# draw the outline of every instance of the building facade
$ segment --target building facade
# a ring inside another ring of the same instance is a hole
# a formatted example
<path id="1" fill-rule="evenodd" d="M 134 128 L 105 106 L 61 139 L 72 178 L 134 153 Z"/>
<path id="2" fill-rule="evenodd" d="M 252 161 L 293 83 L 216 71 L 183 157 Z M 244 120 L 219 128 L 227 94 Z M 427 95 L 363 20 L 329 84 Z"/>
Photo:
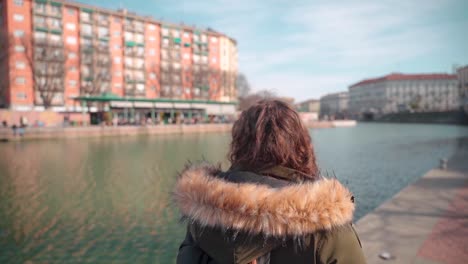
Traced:
<path id="1" fill-rule="evenodd" d="M 312 112 L 319 113 L 320 109 L 320 101 L 316 99 L 311 99 L 300 103 L 296 104 L 296 107 L 299 112 Z"/>
<path id="2" fill-rule="evenodd" d="M 82 112 L 84 107 L 87 111 L 98 110 L 99 106 L 88 100 L 86 106 L 75 98 L 90 97 L 106 94 L 121 98 L 137 98 L 154 99 L 151 105 L 131 103 L 132 107 L 151 108 L 158 107 L 158 99 L 164 99 L 160 108 L 168 109 L 167 103 L 172 99 L 176 100 L 171 107 L 177 107 L 177 103 L 185 100 L 193 102 L 218 102 L 233 103 L 236 99 L 235 79 L 237 75 L 237 45 L 235 40 L 223 34 L 210 29 L 200 29 L 189 26 L 158 21 L 148 17 L 139 16 L 125 10 L 109 10 L 79 3 L 57 0 L 1 0 L 0 5 L 0 22 L 3 38 L 9 42 L 8 57 L 0 62 L 6 69 L 1 73 L 7 83 L 3 97 L 3 106 L 16 111 L 44 110 L 46 108 L 61 112 Z M 106 107 L 118 107 L 119 103 L 112 104 L 111 100 Z"/>
<path id="3" fill-rule="evenodd" d="M 366 114 L 378 115 L 392 113 L 413 111 L 414 112 L 438 112 L 455 110 L 459 109 L 460 105 L 459 92 L 456 75 L 448 74 L 407 74 L 395 73 L 381 77 L 364 80 L 350 86 L 349 89 L 349 110 L 352 115 L 357 117 Z"/>
<path id="4" fill-rule="evenodd" d="M 467 113 L 468 115 L 468 65 L 457 69 L 457 75 L 460 92 L 460 103 L 463 107 L 466 114 Z"/>
<path id="5" fill-rule="evenodd" d="M 348 118 L 348 108 L 349 96 L 348 92 L 337 92 L 339 93 L 334 93 L 326 95 L 320 98 L 320 118 L 333 119 L 344 119 Z"/>

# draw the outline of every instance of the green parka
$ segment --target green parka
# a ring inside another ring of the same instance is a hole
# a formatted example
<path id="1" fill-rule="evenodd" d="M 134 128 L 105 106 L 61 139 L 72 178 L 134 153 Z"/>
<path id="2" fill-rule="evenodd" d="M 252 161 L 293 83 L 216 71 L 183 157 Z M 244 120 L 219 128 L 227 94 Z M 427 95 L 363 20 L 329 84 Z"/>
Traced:
<path id="1" fill-rule="evenodd" d="M 180 246 L 177 264 L 199 263 L 226 264 L 246 264 L 256 260 L 258 264 L 294 263 L 327 264 L 366 263 L 358 237 L 351 224 L 354 210 L 354 202 L 351 193 L 335 179 L 324 179 L 310 181 L 300 172 L 282 167 L 276 167 L 254 173 L 237 168 L 233 168 L 227 172 L 221 172 L 218 168 L 208 165 L 190 166 L 180 174 L 174 192 L 174 198 L 184 218 L 188 220 L 187 236 Z"/>

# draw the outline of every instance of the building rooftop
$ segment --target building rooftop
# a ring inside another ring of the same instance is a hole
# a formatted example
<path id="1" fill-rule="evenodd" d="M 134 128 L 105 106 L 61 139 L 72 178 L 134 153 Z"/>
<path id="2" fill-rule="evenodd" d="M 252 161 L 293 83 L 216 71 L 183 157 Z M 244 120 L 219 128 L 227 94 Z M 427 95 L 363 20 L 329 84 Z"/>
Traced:
<path id="1" fill-rule="evenodd" d="M 369 79 L 366 79 L 356 83 L 350 86 L 350 88 L 361 85 L 376 83 L 386 81 L 390 81 L 413 80 L 436 80 L 457 79 L 456 75 L 452 74 L 441 73 L 419 74 L 409 74 L 397 73 L 394 73 L 381 77 Z"/>
<path id="2" fill-rule="evenodd" d="M 70 6 L 77 7 L 84 10 L 91 11 L 95 11 L 109 15 L 126 17 L 135 19 L 151 23 L 155 23 L 164 26 L 174 27 L 187 30 L 194 31 L 198 30 L 202 32 L 207 33 L 218 36 L 222 36 L 227 38 L 237 44 L 237 41 L 233 38 L 223 33 L 216 31 L 209 27 L 207 28 L 199 28 L 195 26 L 186 25 L 183 23 L 178 24 L 163 20 L 159 20 L 147 15 L 141 15 L 135 12 L 127 10 L 126 8 L 121 8 L 113 10 L 112 9 L 104 8 L 94 5 L 87 4 L 76 1 L 66 0 L 54 0 L 55 2 L 60 3 L 66 6 Z"/>
<path id="3" fill-rule="evenodd" d="M 309 100 L 302 101 L 298 103 L 297 104 L 297 105 L 302 104 L 310 103 L 314 102 L 318 102 L 320 100 L 316 99 L 307 99 Z"/>
<path id="4" fill-rule="evenodd" d="M 320 98 L 320 100 L 325 99 L 331 98 L 334 97 L 347 96 L 348 92 L 346 91 L 341 91 L 343 92 L 330 93 L 325 95 Z"/>

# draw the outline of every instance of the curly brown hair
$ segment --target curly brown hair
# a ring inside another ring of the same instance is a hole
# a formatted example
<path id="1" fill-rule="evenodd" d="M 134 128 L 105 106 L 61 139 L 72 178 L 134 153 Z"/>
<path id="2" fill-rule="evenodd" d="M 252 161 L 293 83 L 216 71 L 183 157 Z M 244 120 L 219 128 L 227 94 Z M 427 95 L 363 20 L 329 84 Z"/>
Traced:
<path id="1" fill-rule="evenodd" d="M 233 166 L 239 166 L 254 171 L 258 171 L 267 168 L 279 165 L 297 170 L 307 175 L 312 179 L 316 178 L 318 174 L 318 170 L 311 140 L 308 130 L 302 123 L 298 113 L 290 107 L 287 103 L 277 100 L 262 100 L 241 113 L 240 118 L 234 123 L 232 131 L 232 141 L 230 146 L 229 159 Z"/>

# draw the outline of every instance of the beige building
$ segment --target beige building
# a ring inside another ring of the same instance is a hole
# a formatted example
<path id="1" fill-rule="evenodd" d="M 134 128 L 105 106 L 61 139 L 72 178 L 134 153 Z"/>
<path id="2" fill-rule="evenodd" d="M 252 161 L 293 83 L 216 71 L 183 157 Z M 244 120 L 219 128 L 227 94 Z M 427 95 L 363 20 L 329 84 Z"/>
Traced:
<path id="1" fill-rule="evenodd" d="M 220 39 L 220 68 L 223 75 L 221 79 L 221 101 L 230 101 L 238 96 L 235 88 L 235 84 L 237 76 L 238 68 L 238 59 L 237 46 L 236 41 L 228 37 L 222 36 Z"/>
<path id="2" fill-rule="evenodd" d="M 458 82 L 456 75 L 448 74 L 408 74 L 394 73 L 382 77 L 364 80 L 350 86 L 349 89 L 349 110 L 353 116 L 360 116 L 364 114 L 368 114 L 377 115 L 400 112 L 438 112 L 449 111 L 459 109 L 460 105 Z"/>
<path id="3" fill-rule="evenodd" d="M 316 113 L 320 112 L 320 101 L 316 99 L 309 99 L 309 100 L 296 104 L 296 107 L 298 111 L 303 112 L 316 112 Z"/>
<path id="4" fill-rule="evenodd" d="M 466 113 L 468 114 L 468 65 L 465 66 L 457 69 L 457 76 L 459 85 L 460 93 L 460 103 L 463 107 Z"/>
<path id="5" fill-rule="evenodd" d="M 349 96 L 348 92 L 340 92 L 336 93 L 328 94 L 320 98 L 320 118 L 333 119 L 344 119 L 348 117 L 348 104 Z"/>

